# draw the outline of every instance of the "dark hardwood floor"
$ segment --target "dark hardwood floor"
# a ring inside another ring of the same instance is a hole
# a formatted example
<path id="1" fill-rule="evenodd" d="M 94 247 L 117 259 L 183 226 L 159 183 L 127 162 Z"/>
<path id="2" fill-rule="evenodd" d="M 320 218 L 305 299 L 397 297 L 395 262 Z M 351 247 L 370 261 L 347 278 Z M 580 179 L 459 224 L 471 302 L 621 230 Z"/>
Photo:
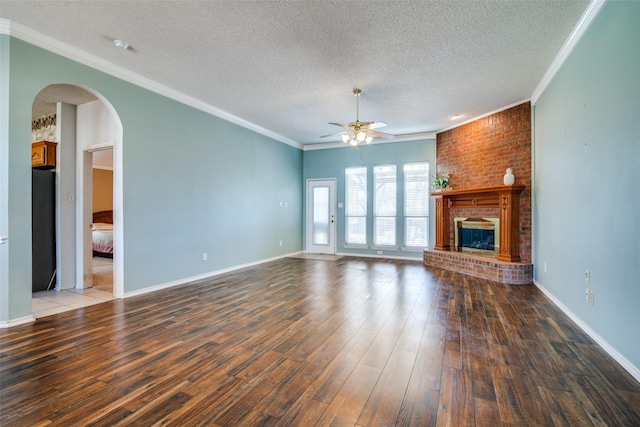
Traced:
<path id="1" fill-rule="evenodd" d="M 338 262 L 286 258 L 192 284 L 42 318 L 33 324 L 0 330 L 0 426 L 54 425 L 113 426 L 190 425 L 411 426 L 445 425 L 460 426 L 593 425 L 640 426 L 640 385 L 533 286 L 508 286 L 423 266 L 418 262 L 343 257 Z"/>

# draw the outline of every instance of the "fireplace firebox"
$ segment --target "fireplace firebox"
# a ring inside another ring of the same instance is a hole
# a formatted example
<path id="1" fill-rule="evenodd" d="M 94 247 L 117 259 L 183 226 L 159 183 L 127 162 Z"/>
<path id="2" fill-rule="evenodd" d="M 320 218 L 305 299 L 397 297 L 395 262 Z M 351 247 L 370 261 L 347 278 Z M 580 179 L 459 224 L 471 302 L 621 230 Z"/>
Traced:
<path id="1" fill-rule="evenodd" d="M 479 255 L 496 256 L 499 254 L 499 229 L 499 218 L 472 218 L 454 218 L 454 229 L 456 249 L 457 251 L 474 253 Z"/>

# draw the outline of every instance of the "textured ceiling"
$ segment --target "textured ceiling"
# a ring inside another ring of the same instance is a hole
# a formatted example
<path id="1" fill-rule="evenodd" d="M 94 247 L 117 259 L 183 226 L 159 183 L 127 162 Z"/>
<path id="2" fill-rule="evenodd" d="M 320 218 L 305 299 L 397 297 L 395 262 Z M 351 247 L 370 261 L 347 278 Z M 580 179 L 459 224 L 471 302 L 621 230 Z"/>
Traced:
<path id="1" fill-rule="evenodd" d="M 41 117 L 56 112 L 56 102 L 64 102 L 68 104 L 78 105 L 98 99 L 97 97 L 85 90 L 77 86 L 64 84 L 57 84 L 48 86 L 39 92 L 33 103 L 32 112 L 32 118 Z"/>
<path id="2" fill-rule="evenodd" d="M 360 119 L 364 121 L 385 121 L 389 125 L 380 131 L 401 135 L 438 131 L 455 125 L 448 116 L 458 113 L 464 121 L 529 98 L 588 6 L 588 1 L 194 1 L 0 1 L 0 16 L 203 102 L 233 116 L 300 144 L 328 142 L 318 136 L 340 130 L 327 122 L 347 123 L 355 119 L 354 87 L 361 87 Z M 114 48 L 112 39 L 124 39 L 133 47 L 128 52 Z"/>

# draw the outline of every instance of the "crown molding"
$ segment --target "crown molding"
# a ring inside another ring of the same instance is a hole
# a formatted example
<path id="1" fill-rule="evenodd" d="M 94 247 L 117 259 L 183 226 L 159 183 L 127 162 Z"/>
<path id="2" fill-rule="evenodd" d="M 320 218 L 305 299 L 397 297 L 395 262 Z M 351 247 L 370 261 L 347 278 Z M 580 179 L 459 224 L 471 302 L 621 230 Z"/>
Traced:
<path id="1" fill-rule="evenodd" d="M 10 33 L 10 22 L 12 21 L 2 18 L 0 18 L 0 34 L 5 34 L 9 35 Z"/>
<path id="2" fill-rule="evenodd" d="M 554 60 L 533 92 L 531 96 L 531 103 L 534 105 L 549 84 L 564 62 L 591 25 L 597 16 L 607 0 L 592 0 L 588 6 L 568 38 L 556 56 Z"/>
<path id="3" fill-rule="evenodd" d="M 6 19 L 0 19 L 0 33 L 6 34 L 74 61 L 98 70 L 120 79 L 197 109 L 219 118 L 291 146 L 302 150 L 302 144 L 252 123 L 190 96 L 112 63 L 43 34 L 30 28 Z"/>
<path id="4" fill-rule="evenodd" d="M 530 101 L 531 99 L 527 98 L 508 105 L 481 115 L 456 124 L 438 131 L 436 133 L 444 132 L 467 124 L 483 118 L 500 112 L 514 107 Z"/>

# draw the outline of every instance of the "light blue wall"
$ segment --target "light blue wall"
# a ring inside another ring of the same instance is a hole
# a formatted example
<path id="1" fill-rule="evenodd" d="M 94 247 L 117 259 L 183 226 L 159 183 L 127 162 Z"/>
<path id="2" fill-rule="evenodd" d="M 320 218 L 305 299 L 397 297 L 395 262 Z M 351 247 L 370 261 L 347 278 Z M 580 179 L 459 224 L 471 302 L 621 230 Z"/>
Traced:
<path id="1" fill-rule="evenodd" d="M 345 167 L 368 166 L 368 209 L 369 217 L 367 222 L 368 228 L 368 245 L 372 246 L 373 224 L 372 218 L 373 206 L 373 166 L 385 164 L 396 164 L 398 173 L 398 212 L 402 213 L 402 204 L 404 193 L 402 177 L 402 169 L 404 163 L 423 161 L 429 162 L 430 168 L 430 180 L 435 171 L 435 139 L 403 142 L 397 142 L 364 146 L 356 150 L 352 147 L 337 148 L 322 150 L 304 151 L 304 179 L 336 178 L 336 187 L 337 203 L 345 203 Z M 366 254 L 377 254 L 377 249 L 371 247 L 367 249 L 345 247 L 345 208 L 337 208 L 337 253 Z M 383 256 L 389 256 L 422 258 L 422 251 L 410 251 L 402 250 L 402 235 L 403 226 L 402 221 L 398 221 L 399 234 L 398 238 L 399 250 L 383 250 Z M 434 240 L 434 221 L 430 217 L 429 246 L 433 246 Z M 434 211 L 433 201 L 430 200 L 430 216 Z"/>
<path id="2" fill-rule="evenodd" d="M 8 204 L 9 196 L 8 192 L 9 174 L 9 139 L 8 134 L 9 112 L 8 106 L 9 104 L 9 63 L 10 41 L 8 36 L 0 35 L 0 237 L 4 238 L 8 236 Z M 9 255 L 8 244 L 4 244 L 0 243 L 0 284 L 5 283 L 9 283 Z M 0 321 L 4 320 L 1 313 L 5 313 L 5 318 L 9 311 L 9 290 L 8 286 L 0 286 Z"/>
<path id="3" fill-rule="evenodd" d="M 534 258 L 536 280 L 634 366 L 640 369 L 640 280 L 638 270 L 640 259 L 640 27 L 640 2 L 608 2 L 534 106 Z M 586 286 L 594 291 L 594 305 L 590 305 L 584 298 Z M 590 284 L 585 283 L 585 273 L 588 269 L 591 274 Z"/>
<path id="4" fill-rule="evenodd" d="M 123 142 L 124 292 L 130 292 L 231 267 L 275 257 L 302 250 L 302 151 L 271 139 L 14 38 L 1 37 L 3 69 L 7 63 L 11 75 L 7 82 L 3 71 L 1 106 L 8 106 L 8 119 L 4 108 L 1 116 L 0 150 L 3 168 L 0 195 L 8 193 L 8 204 L 0 207 L 1 225 L 7 220 L 10 243 L 0 248 L 0 297 L 0 322 L 19 318 L 31 314 L 31 179 L 30 156 L 32 102 L 40 90 L 51 84 L 66 83 L 89 87 L 103 95 L 115 108 L 123 124 Z M 288 209 L 280 208 L 279 201 L 287 201 Z M 208 252 L 208 261 L 202 261 L 202 252 Z"/>

